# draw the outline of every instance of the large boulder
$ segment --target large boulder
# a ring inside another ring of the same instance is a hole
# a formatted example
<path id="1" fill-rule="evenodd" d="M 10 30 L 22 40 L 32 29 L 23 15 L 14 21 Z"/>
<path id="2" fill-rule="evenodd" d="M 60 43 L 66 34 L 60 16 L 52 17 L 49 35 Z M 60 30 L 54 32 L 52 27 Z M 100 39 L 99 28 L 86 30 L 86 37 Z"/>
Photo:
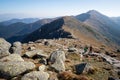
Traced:
<path id="1" fill-rule="evenodd" d="M 31 62 L 19 61 L 10 61 L 6 62 L 0 62 L 0 77 L 9 78 L 16 76 L 25 72 L 33 69 L 34 67 L 35 69 L 35 64 Z"/>
<path id="2" fill-rule="evenodd" d="M 4 39 L 2 38 L 0 38 L 0 58 L 1 58 L 10 54 L 9 51 L 9 50 L 11 46 L 11 44 Z"/>
<path id="3" fill-rule="evenodd" d="M 54 51 L 52 54 L 51 52 L 50 59 L 49 58 L 50 62 L 54 63 L 57 59 L 59 59 L 63 61 L 65 61 L 66 57 L 65 59 L 65 53 L 62 51 L 60 50 L 56 50 L 58 51 Z"/>
<path id="4" fill-rule="evenodd" d="M 79 74 L 83 74 L 81 73 L 85 74 L 89 74 L 88 73 L 94 74 L 95 70 L 94 70 L 93 66 L 89 65 L 91 64 L 86 63 L 83 63 L 75 65 L 76 73 Z"/>
<path id="5" fill-rule="evenodd" d="M 64 63 L 61 59 L 57 59 L 54 64 L 51 65 L 51 67 L 53 67 L 56 71 L 61 72 L 61 71 L 65 71 L 65 67 Z"/>
<path id="6" fill-rule="evenodd" d="M 3 57 L 1 60 L 0 58 L 0 62 L 4 62 L 11 61 L 24 61 L 20 55 L 18 54 L 10 54 L 9 56 Z"/>
<path id="7" fill-rule="evenodd" d="M 48 80 L 49 76 L 50 75 L 46 72 L 40 71 L 34 71 L 29 73 L 24 75 L 21 80 Z"/>
<path id="8" fill-rule="evenodd" d="M 59 50 L 58 50 L 54 52 L 50 55 L 50 62 L 52 63 L 51 67 L 52 67 L 58 71 L 58 72 L 63 71 L 65 71 L 65 67 L 64 62 L 66 58 L 65 57 L 65 53 L 63 51 Z"/>
<path id="9" fill-rule="evenodd" d="M 12 52 L 10 53 L 21 54 L 22 48 L 21 44 L 22 46 L 21 42 L 14 42 L 10 50 Z"/>
<path id="10" fill-rule="evenodd" d="M 24 56 L 28 57 L 29 58 L 34 58 L 32 57 L 36 58 L 34 57 L 38 58 L 45 57 L 49 57 L 45 54 L 44 53 L 42 50 L 31 50 L 33 51 L 29 51 L 24 54 Z"/>

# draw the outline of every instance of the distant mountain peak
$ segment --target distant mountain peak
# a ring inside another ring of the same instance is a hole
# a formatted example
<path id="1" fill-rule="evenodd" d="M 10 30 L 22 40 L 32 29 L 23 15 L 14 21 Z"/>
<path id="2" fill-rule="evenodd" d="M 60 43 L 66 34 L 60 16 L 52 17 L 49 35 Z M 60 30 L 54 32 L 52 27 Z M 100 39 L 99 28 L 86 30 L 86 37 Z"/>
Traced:
<path id="1" fill-rule="evenodd" d="M 85 14 L 94 15 L 104 15 L 99 12 L 95 10 L 90 10 Z"/>

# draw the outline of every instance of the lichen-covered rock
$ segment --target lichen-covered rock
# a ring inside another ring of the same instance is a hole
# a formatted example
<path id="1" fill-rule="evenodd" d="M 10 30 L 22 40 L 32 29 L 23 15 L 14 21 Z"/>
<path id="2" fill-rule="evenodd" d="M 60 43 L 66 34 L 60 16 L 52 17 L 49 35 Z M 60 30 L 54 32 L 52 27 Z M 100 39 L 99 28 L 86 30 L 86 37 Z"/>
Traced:
<path id="1" fill-rule="evenodd" d="M 50 55 L 50 62 L 52 63 L 51 67 L 52 67 L 58 71 L 58 72 L 63 71 L 65 71 L 65 67 L 64 62 L 66 58 L 65 57 L 65 53 L 63 51 L 59 50 L 58 50 L 54 52 Z"/>
<path id="2" fill-rule="evenodd" d="M 10 53 L 21 54 L 22 48 L 21 44 L 22 46 L 21 42 L 14 42 L 13 45 L 10 50 L 12 52 Z"/>
<path id="3" fill-rule="evenodd" d="M 31 62 L 19 61 L 10 61 L 8 62 L 0 62 L 0 77 L 8 78 L 16 76 L 25 72 L 26 71 L 30 70 L 34 68 L 35 68 L 35 64 Z"/>
<path id="4" fill-rule="evenodd" d="M 0 38 L 0 58 L 1 58 L 10 54 L 9 51 L 11 44 L 4 39 L 2 38 Z"/>
<path id="5" fill-rule="evenodd" d="M 33 51 L 29 51 L 24 54 L 24 56 L 28 57 L 29 58 L 35 57 L 35 56 L 39 58 L 40 57 L 49 57 L 45 54 L 44 53 L 42 50 L 31 50 Z"/>
<path id="6" fill-rule="evenodd" d="M 59 72 L 64 71 L 65 71 L 65 67 L 64 63 L 61 59 L 57 59 L 54 64 L 51 65 L 51 67 L 52 67 Z"/>
<path id="7" fill-rule="evenodd" d="M 11 61 L 24 61 L 20 55 L 18 54 L 10 54 L 9 56 L 3 57 L 1 60 L 0 58 L 0 62 L 4 62 Z"/>
<path id="8" fill-rule="evenodd" d="M 50 62 L 54 63 L 57 59 L 62 59 L 60 60 L 65 61 L 66 57 L 65 59 L 65 53 L 63 51 L 59 50 L 56 51 L 55 50 L 52 54 L 51 52 L 50 58 Z"/>
<path id="9" fill-rule="evenodd" d="M 24 75 L 21 80 L 48 80 L 49 76 L 50 75 L 46 72 L 40 71 L 34 71 L 29 73 Z"/>

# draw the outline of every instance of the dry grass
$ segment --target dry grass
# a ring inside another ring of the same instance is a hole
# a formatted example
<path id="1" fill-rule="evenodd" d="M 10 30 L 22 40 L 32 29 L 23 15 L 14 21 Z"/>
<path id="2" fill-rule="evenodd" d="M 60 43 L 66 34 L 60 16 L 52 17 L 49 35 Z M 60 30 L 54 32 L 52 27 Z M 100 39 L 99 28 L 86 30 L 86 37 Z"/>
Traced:
<path id="1" fill-rule="evenodd" d="M 74 74 L 73 73 L 69 71 L 64 71 L 66 72 L 62 72 L 58 74 L 58 76 L 59 80 L 89 80 L 86 76 L 82 76 Z"/>

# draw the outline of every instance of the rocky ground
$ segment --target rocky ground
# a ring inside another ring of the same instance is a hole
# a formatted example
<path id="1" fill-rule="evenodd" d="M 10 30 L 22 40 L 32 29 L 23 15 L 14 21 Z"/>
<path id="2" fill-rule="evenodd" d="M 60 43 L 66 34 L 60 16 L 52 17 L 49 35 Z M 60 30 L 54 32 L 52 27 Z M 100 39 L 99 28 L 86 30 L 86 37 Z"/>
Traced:
<path id="1" fill-rule="evenodd" d="M 88 46 L 90 46 L 90 44 L 83 43 L 78 39 L 51 39 L 48 40 L 44 39 L 38 40 L 34 42 L 25 43 L 21 44 L 20 42 L 16 42 L 12 44 L 9 43 L 5 40 L 1 38 L 0 39 L 0 80 L 119 80 L 120 78 L 120 54 L 118 50 L 118 52 L 114 51 L 107 47 L 102 45 L 97 46 L 91 45 L 93 46 L 93 50 L 92 53 L 88 54 L 89 52 L 89 48 L 88 50 L 82 57 L 81 53 L 85 50 L 82 49 L 87 45 Z"/>

